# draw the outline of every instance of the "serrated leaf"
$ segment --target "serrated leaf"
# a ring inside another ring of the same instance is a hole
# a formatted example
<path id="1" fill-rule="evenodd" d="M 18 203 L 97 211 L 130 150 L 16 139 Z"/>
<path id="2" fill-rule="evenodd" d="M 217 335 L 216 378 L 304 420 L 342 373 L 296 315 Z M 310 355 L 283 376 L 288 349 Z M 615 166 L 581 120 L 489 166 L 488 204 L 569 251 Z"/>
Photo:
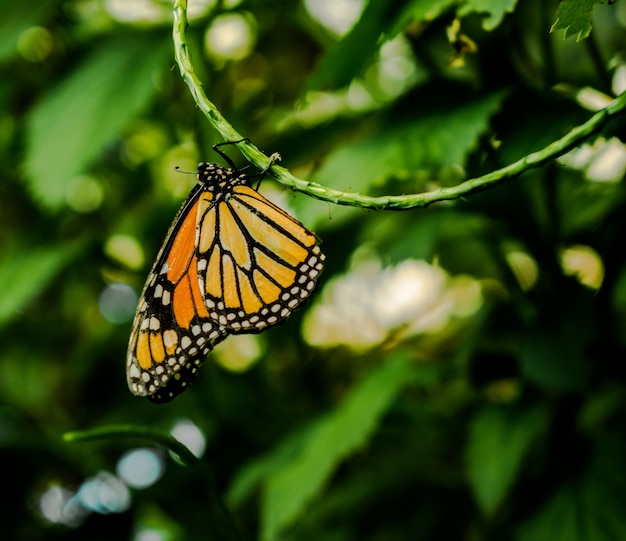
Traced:
<path id="1" fill-rule="evenodd" d="M 487 513 L 492 513 L 505 497 L 513 484 L 530 447 L 540 433 L 545 430 L 547 418 L 544 410 L 539 408 L 525 409 L 491 406 L 481 410 L 475 415 L 471 424 L 467 454 L 470 482 L 476 498 L 482 509 Z"/>
<path id="2" fill-rule="evenodd" d="M 2 13 L 0 20 L 0 35 L 2 38 L 0 41 L 0 62 L 13 56 L 17 52 L 18 41 L 23 32 L 29 28 L 42 23 L 61 1 L 50 0 L 43 2 L 17 2 L 13 0 L 0 0 L 0 13 Z"/>
<path id="3" fill-rule="evenodd" d="M 495 29 L 502 21 L 506 13 L 513 13 L 517 4 L 517 0 L 466 0 L 464 4 L 459 7 L 458 14 L 460 17 L 464 17 L 471 13 L 487 14 L 483 21 L 483 28 L 488 31 Z"/>
<path id="4" fill-rule="evenodd" d="M 145 109 L 155 91 L 154 74 L 166 61 L 169 44 L 165 39 L 155 42 L 153 34 L 136 34 L 124 37 L 116 36 L 107 43 L 102 44 L 90 58 L 54 89 L 33 109 L 27 124 L 27 151 L 25 161 L 26 180 L 33 195 L 44 206 L 53 210 L 63 206 L 67 186 L 75 176 L 83 172 L 141 111 Z"/>
<path id="5" fill-rule="evenodd" d="M 429 98 L 422 100 L 420 95 L 409 97 L 410 109 L 406 103 L 401 103 L 383 126 L 362 140 L 338 149 L 328 157 L 316 175 L 316 180 L 339 189 L 368 192 L 371 185 L 402 172 L 413 174 L 420 171 L 430 173 L 454 166 L 463 165 L 468 154 L 477 147 L 479 138 L 487 131 L 490 119 L 499 109 L 506 93 L 500 92 L 471 99 L 453 98 L 444 90 L 428 91 Z M 437 101 L 432 100 L 433 95 L 442 97 Z"/>
<path id="6" fill-rule="evenodd" d="M 577 35 L 576 41 L 580 41 L 588 37 L 592 29 L 591 20 L 592 11 L 595 4 L 602 0 L 562 0 L 558 8 L 556 21 L 551 28 L 551 32 L 561 29 L 565 29 L 565 39 L 573 35 Z"/>
<path id="7" fill-rule="evenodd" d="M 376 428 L 382 416 L 400 390 L 415 378 L 415 370 L 412 364 L 404 358 L 395 358 L 382 364 L 355 387 L 341 405 L 321 421 L 314 424 L 306 445 L 298 455 L 268 480 L 262 504 L 262 538 L 267 541 L 276 539 L 279 533 L 296 519 L 319 493 L 341 461 L 366 444 Z"/>
<path id="8" fill-rule="evenodd" d="M 39 293 L 45 289 L 63 267 L 69 264 L 82 244 L 75 242 L 62 245 L 48 245 L 37 247 L 23 247 L 10 253 L 5 253 L 0 264 L 0 283 L 4 285 L 3 292 L 0 296 L 0 326 L 18 317 L 24 309 Z"/>

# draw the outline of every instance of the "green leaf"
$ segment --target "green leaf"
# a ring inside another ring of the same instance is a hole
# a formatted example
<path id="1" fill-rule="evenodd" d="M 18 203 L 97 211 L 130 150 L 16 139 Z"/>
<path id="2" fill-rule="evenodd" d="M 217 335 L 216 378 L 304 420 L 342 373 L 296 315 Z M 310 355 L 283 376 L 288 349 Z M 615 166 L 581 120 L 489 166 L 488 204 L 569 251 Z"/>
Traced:
<path id="1" fill-rule="evenodd" d="M 376 428 L 382 416 L 402 388 L 416 379 L 415 367 L 404 358 L 398 357 L 384 362 L 355 387 L 340 406 L 321 421 L 313 425 L 307 444 L 293 460 L 268 480 L 262 506 L 263 540 L 275 540 L 279 533 L 299 516 L 319 493 L 339 464 L 351 454 L 366 444 Z"/>
<path id="2" fill-rule="evenodd" d="M 494 122 L 494 129 L 501 144 L 498 149 L 498 156 L 502 163 L 511 163 L 526 155 L 540 150 L 555 140 L 560 138 L 577 124 L 582 124 L 589 116 L 577 105 L 569 101 L 560 99 L 553 95 L 541 95 L 531 92 L 521 92 L 516 89 L 511 94 L 502 108 L 502 112 Z"/>
<path id="3" fill-rule="evenodd" d="M 435 19 L 448 8 L 457 4 L 459 0 L 413 0 L 408 2 L 400 16 L 398 18 L 393 29 L 389 32 L 389 36 L 393 37 L 403 30 L 409 23 L 414 22 L 420 23 L 425 22 L 429 22 Z"/>
<path id="4" fill-rule="evenodd" d="M 282 441 L 279 446 L 269 453 L 251 461 L 240 469 L 229 488 L 226 497 L 229 506 L 236 507 L 242 505 L 262 483 L 292 461 L 307 443 L 310 436 L 316 431 L 318 421 L 302 429 L 296 431 Z"/>
<path id="5" fill-rule="evenodd" d="M 495 29 L 502 21 L 506 13 L 513 13 L 518 0 L 467 0 L 459 9 L 457 14 L 461 17 L 464 17 L 471 13 L 485 13 L 487 15 L 483 21 L 483 28 L 488 31 Z"/>
<path id="6" fill-rule="evenodd" d="M 335 89 L 345 86 L 362 73 L 364 66 L 374 55 L 382 43 L 395 37 L 410 23 L 423 23 L 433 21 L 447 9 L 457 4 L 459 0 L 370 0 L 360 18 L 351 31 L 328 52 L 309 81 L 309 88 L 328 88 Z"/>
<path id="7" fill-rule="evenodd" d="M 373 184 L 393 175 L 401 175 L 407 172 L 414 174 L 419 171 L 436 174 L 439 170 L 465 164 L 466 155 L 477 148 L 479 138 L 488 130 L 490 118 L 498 111 L 505 96 L 505 92 L 497 92 L 486 96 L 464 99 L 452 91 L 429 89 L 430 100 L 422 99 L 421 93 L 410 96 L 390 114 L 385 124 L 360 141 L 338 149 L 328 157 L 316 175 L 316 180 L 339 189 L 368 192 Z M 440 97 L 435 101 L 431 98 L 433 94 Z M 373 155 L 375 159 L 366 158 Z"/>
<path id="8" fill-rule="evenodd" d="M 389 29 L 395 27 L 395 21 L 405 0 L 370 0 L 363 12 L 359 20 L 348 34 L 340 41 L 332 47 L 322 60 L 317 70 L 310 78 L 308 84 L 309 88 L 340 88 L 351 82 L 353 78 L 360 74 L 367 61 L 371 58 L 378 49 L 380 45 L 381 38 L 387 34 Z"/>
<path id="9" fill-rule="evenodd" d="M 546 412 L 540 408 L 519 409 L 512 407 L 489 406 L 482 409 L 475 415 L 471 424 L 467 455 L 470 482 L 478 503 L 485 512 L 492 513 L 506 496 L 513 484 L 531 445 L 546 428 L 547 420 Z"/>
<path id="10" fill-rule="evenodd" d="M 0 296 L 0 326 L 18 317 L 27 305 L 42 291 L 48 286 L 62 268 L 71 262 L 78 252 L 83 243 L 79 241 L 62 245 L 46 245 L 28 248 L 21 246 L 9 253 L 4 253 L 0 265 L 0 283 L 4 284 L 3 292 Z"/>
<path id="11" fill-rule="evenodd" d="M 621 183 L 584 182 L 580 171 L 573 171 L 568 175 L 562 173 L 559 188 L 559 204 L 562 220 L 562 229 L 565 235 L 577 235 L 598 227 L 613 213 L 619 212 L 626 200 L 626 187 Z"/>
<path id="12" fill-rule="evenodd" d="M 58 209 L 63 205 L 67 186 L 75 176 L 82 173 L 122 131 L 133 118 L 137 117 L 148 105 L 156 89 L 154 82 L 155 72 L 166 62 L 169 44 L 164 40 L 156 40 L 152 34 L 138 34 L 124 37 L 117 36 L 102 45 L 83 65 L 78 68 L 60 85 L 51 91 L 34 109 L 28 120 L 27 129 L 27 150 L 25 164 L 26 179 L 33 195 L 48 209 Z"/>
<path id="13" fill-rule="evenodd" d="M 626 539 L 626 508 L 623 495 L 626 490 L 626 478 L 624 474 L 623 459 L 626 450 L 623 442 L 600 441 L 592 455 L 591 461 L 587 469 L 559 489 L 537 513 L 523 524 L 516 537 L 516 541 L 612 541 Z"/>
<path id="14" fill-rule="evenodd" d="M 562 291 L 561 295 L 569 297 L 567 304 L 552 312 L 546 310 L 535 324 L 529 327 L 521 345 L 519 356 L 522 372 L 525 378 L 538 384 L 547 389 L 566 391 L 573 391 L 583 389 L 590 375 L 592 365 L 587 353 L 593 338 L 591 318 L 586 300 L 588 293 L 572 282 L 568 282 L 570 288 Z"/>
<path id="15" fill-rule="evenodd" d="M 3 15 L 0 19 L 0 35 L 2 38 L 0 41 L 0 61 L 6 60 L 14 55 L 17 50 L 18 41 L 24 31 L 32 27 L 42 23 L 60 2 L 51 0 L 43 2 L 17 2 L 13 0 L 0 0 L 0 11 Z"/>
<path id="16" fill-rule="evenodd" d="M 576 41 L 579 41 L 588 37 L 592 29 L 591 20 L 592 11 L 595 4 L 601 2 L 601 0 L 562 0 L 557 11 L 557 18 L 550 31 L 552 32 L 561 29 L 565 29 L 565 39 L 573 35 L 577 35 Z"/>

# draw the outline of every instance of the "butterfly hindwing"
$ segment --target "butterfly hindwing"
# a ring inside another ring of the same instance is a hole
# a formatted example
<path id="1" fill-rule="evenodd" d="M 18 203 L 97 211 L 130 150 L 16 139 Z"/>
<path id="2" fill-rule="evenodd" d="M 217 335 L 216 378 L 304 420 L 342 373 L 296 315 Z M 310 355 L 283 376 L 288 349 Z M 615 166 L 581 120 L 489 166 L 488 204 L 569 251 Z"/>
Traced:
<path id="1" fill-rule="evenodd" d="M 134 394 L 147 397 L 156 402 L 168 402 L 183 390 L 195 378 L 199 366 L 216 343 L 222 340 L 226 334 L 208 315 L 198 284 L 195 244 L 198 198 L 201 190 L 193 190 L 177 215 L 145 286 L 133 325 L 127 359 L 127 379 L 130 390 Z"/>

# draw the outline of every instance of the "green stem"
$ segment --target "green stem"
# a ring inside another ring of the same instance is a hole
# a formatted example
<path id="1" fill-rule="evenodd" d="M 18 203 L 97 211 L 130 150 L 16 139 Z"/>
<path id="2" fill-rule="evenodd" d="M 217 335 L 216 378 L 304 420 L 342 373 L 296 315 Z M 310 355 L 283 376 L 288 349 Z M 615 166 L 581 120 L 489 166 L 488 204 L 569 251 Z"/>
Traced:
<path id="1" fill-rule="evenodd" d="M 82 442 L 106 439 L 117 440 L 123 439 L 146 440 L 161 446 L 167 449 L 176 456 L 181 464 L 195 468 L 201 475 L 207 487 L 209 496 L 209 508 L 207 512 L 207 524 L 213 529 L 214 539 L 221 541 L 238 541 L 240 538 L 231 516 L 221 498 L 212 473 L 206 463 L 200 460 L 183 444 L 170 434 L 165 432 L 140 426 L 128 425 L 113 425 L 82 431 L 67 432 L 62 438 L 67 442 Z"/>
<path id="2" fill-rule="evenodd" d="M 423 208 L 438 202 L 463 198 L 504 183 L 518 177 L 527 170 L 541 166 L 561 156 L 582 143 L 599 130 L 613 117 L 621 113 L 626 107 L 626 92 L 624 92 L 603 109 L 595 114 L 586 122 L 572 129 L 569 133 L 538 151 L 530 154 L 511 164 L 482 176 L 467 180 L 455 186 L 442 188 L 419 194 L 373 197 L 357 193 L 344 192 L 331 189 L 316 183 L 297 178 L 286 169 L 276 165 L 272 166 L 271 171 L 278 181 L 296 191 L 302 192 L 321 200 L 337 204 L 377 210 L 405 210 L 417 208 Z M 244 138 L 224 118 L 205 94 L 192 66 L 185 35 L 187 25 L 186 8 L 187 0 L 175 0 L 173 34 L 176 61 L 180 69 L 182 77 L 189 88 L 197 105 L 225 141 L 236 141 Z M 246 141 L 238 145 L 243 155 L 262 171 L 270 165 L 270 158 L 264 154 L 250 142 Z"/>

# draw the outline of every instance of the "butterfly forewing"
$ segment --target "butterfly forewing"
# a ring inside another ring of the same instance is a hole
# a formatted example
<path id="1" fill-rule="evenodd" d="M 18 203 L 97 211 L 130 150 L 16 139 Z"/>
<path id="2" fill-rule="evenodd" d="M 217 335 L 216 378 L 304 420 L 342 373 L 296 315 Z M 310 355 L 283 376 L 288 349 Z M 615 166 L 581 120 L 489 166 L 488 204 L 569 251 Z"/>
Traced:
<path id="1" fill-rule="evenodd" d="M 200 197 L 198 209 L 198 274 L 209 315 L 218 325 L 233 333 L 246 333 L 257 332 L 282 322 L 311 295 L 322 270 L 324 258 L 314 234 L 293 218 L 246 184 L 249 179 L 233 170 L 219 168 L 211 164 L 201 164 L 199 177 L 208 191 Z"/>

